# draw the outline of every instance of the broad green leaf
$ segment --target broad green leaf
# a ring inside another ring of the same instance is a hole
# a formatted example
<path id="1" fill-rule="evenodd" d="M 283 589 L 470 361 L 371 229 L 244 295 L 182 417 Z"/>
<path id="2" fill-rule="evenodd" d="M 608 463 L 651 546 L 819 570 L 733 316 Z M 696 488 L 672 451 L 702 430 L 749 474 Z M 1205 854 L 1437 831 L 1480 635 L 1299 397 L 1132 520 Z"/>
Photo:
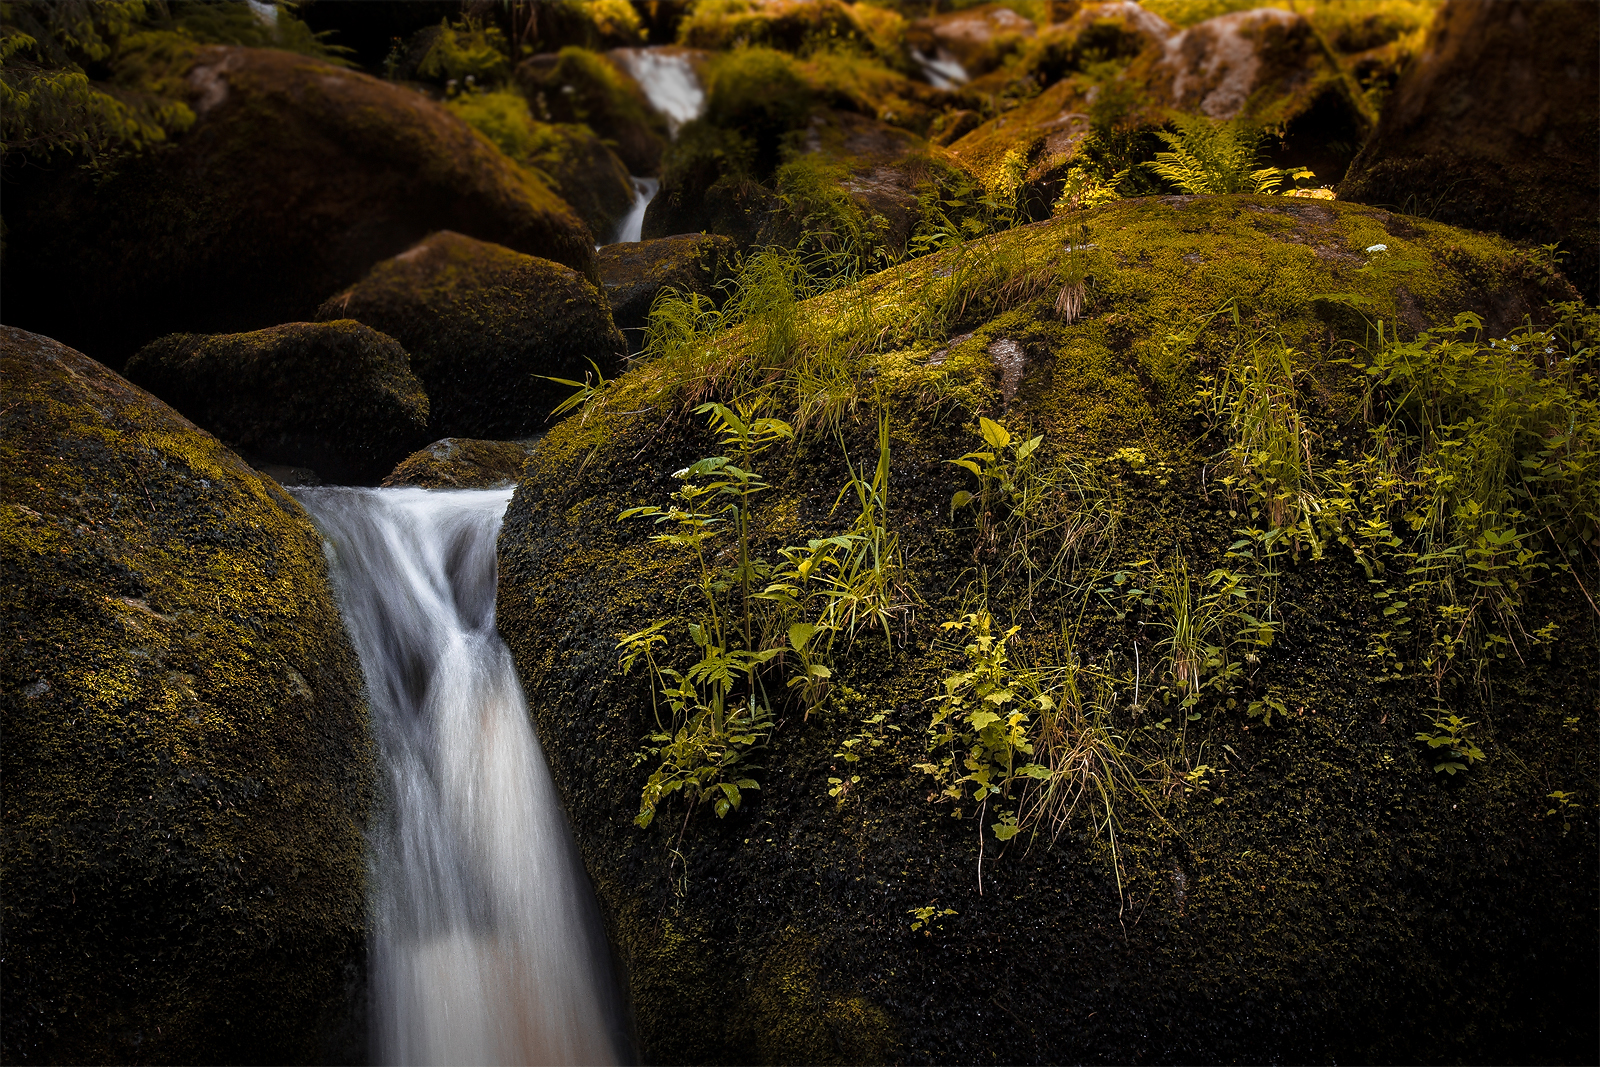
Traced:
<path id="1" fill-rule="evenodd" d="M 998 423 L 985 417 L 980 417 L 980 427 L 983 437 L 989 445 L 997 450 L 1004 448 L 1011 440 L 1011 433 Z"/>

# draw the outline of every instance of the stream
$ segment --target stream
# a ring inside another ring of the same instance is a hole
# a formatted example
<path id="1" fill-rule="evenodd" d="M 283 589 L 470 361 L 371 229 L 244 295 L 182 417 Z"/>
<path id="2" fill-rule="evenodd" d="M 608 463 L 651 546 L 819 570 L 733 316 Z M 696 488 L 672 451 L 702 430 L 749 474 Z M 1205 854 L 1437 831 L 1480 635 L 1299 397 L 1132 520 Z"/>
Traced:
<path id="1" fill-rule="evenodd" d="M 512 489 L 444 492 L 418 489 L 299 488 L 295 492 L 324 535 L 341 611 L 364 670 L 380 764 L 380 804 L 370 837 L 369 929 L 370 1035 L 374 1062 L 400 1064 L 610 1064 L 632 1059 L 624 1008 L 591 886 L 567 826 L 508 650 L 495 629 L 496 538 Z"/>

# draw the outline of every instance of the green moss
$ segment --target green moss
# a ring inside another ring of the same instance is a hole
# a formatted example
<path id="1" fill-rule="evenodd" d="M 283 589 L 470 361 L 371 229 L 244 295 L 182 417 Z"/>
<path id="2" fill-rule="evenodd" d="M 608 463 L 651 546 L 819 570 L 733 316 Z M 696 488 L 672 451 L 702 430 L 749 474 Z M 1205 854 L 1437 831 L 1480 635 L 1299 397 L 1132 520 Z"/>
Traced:
<path id="1" fill-rule="evenodd" d="M 400 341 L 410 355 L 412 369 L 429 392 L 431 432 L 446 436 L 510 439 L 541 432 L 546 416 L 571 390 L 542 376 L 581 380 L 593 371 L 591 360 L 606 374 L 614 371 L 627 350 L 600 292 L 582 276 L 564 266 L 443 230 L 397 257 L 378 264 L 364 280 L 326 302 L 316 314 L 323 321 L 353 318 Z"/>
<path id="2" fill-rule="evenodd" d="M 409 456 L 395 467 L 381 483 L 387 487 L 415 486 L 426 488 L 500 488 L 510 486 L 518 480 L 523 465 L 532 448 L 532 441 L 489 441 L 446 437 Z"/>
<path id="3" fill-rule="evenodd" d="M 1305 394 L 1332 417 L 1354 415 L 1356 397 L 1334 340 L 1366 341 L 1367 324 L 1351 304 L 1406 331 L 1475 307 L 1498 333 L 1571 291 L 1498 240 L 1357 205 L 1242 196 L 1125 201 L 912 262 L 800 305 L 795 348 L 757 367 L 750 327 L 704 341 L 711 354 L 642 364 L 620 378 L 601 405 L 554 428 L 530 459 L 502 531 L 498 623 L 516 658 L 552 768 L 630 975 L 644 1056 L 685 1061 L 784 1059 L 1417 1059 L 1578 1058 L 1593 1042 L 1592 807 L 1569 834 L 1542 818 L 1545 781 L 1583 782 L 1599 741 L 1588 718 L 1594 618 L 1576 585 L 1552 578 L 1538 609 L 1575 636 L 1547 662 L 1503 669 L 1494 684 L 1492 761 L 1459 782 L 1440 782 L 1411 738 L 1432 705 L 1419 691 L 1374 680 L 1364 652 L 1380 621 L 1363 572 L 1349 557 L 1284 569 L 1278 602 L 1295 610 L 1252 683 L 1281 695 L 1289 712 L 1269 728 L 1218 706 L 1187 727 L 1186 753 L 1222 769 L 1206 793 L 1179 779 L 1161 784 L 1160 816 L 1124 808 L 1118 835 L 1122 898 L 1103 836 L 1077 820 L 1057 839 L 988 846 L 979 896 L 976 825 L 928 802 L 921 762 L 927 702 L 955 658 L 937 631 L 978 597 L 971 532 L 950 522 L 950 494 L 965 482 L 945 461 L 974 449 L 976 413 L 1043 432 L 1050 454 L 1098 461 L 1128 446 L 1147 452 L 1149 475 L 1099 463 L 1121 517 L 1114 561 L 1187 554 L 1197 567 L 1218 566 L 1238 524 L 1216 495 L 1197 386 L 1232 351 L 1234 307 L 1245 330 L 1276 330 L 1296 349 Z M 664 498 L 675 470 L 717 449 L 683 399 L 760 388 L 789 414 L 803 377 L 831 367 L 855 390 L 832 432 L 815 429 L 762 459 L 772 489 L 753 517 L 759 554 L 843 528 L 833 502 L 852 461 L 873 455 L 876 410 L 891 411 L 892 509 L 917 607 L 893 642 L 862 634 L 837 659 L 833 694 L 811 713 L 774 697 L 780 721 L 759 776 L 763 788 L 722 821 L 666 808 L 647 832 L 631 824 L 642 776 L 631 757 L 651 720 L 645 681 L 616 671 L 616 636 L 673 615 L 689 563 L 617 516 L 623 508 Z M 993 585 L 990 609 L 1022 626 L 1019 648 L 1041 658 L 1064 620 L 1087 663 L 1151 639 L 1091 598 L 1022 595 Z M 848 772 L 862 778 L 842 799 L 826 794 L 841 742 L 881 708 L 903 732 Z M 1136 718 L 1122 701 L 1115 722 L 1149 758 L 1169 758 L 1160 705 Z M 954 909 L 929 936 L 909 930 L 911 908 Z M 1079 274 L 1087 292 L 1076 317 L 1057 310 L 1058 291 Z"/>
<path id="4" fill-rule="evenodd" d="M 602 54 L 574 46 L 562 48 L 556 57 L 534 57 L 517 68 L 517 83 L 532 103 L 536 116 L 550 122 L 583 124 L 615 144 L 615 149 L 632 174 L 651 175 L 658 173 L 667 133 L 665 120 L 651 109 L 638 85 Z"/>
<path id="5" fill-rule="evenodd" d="M 305 1062 L 360 1056 L 365 948 L 363 828 L 369 806 L 373 757 L 359 670 L 332 599 L 319 538 L 299 506 L 210 437 L 94 362 L 45 339 L 7 328 L 0 337 L 9 402 L 0 447 L 6 505 L 0 524 L 4 619 L 13 636 L 3 655 L 4 776 L 5 1056 L 8 1061 Z"/>

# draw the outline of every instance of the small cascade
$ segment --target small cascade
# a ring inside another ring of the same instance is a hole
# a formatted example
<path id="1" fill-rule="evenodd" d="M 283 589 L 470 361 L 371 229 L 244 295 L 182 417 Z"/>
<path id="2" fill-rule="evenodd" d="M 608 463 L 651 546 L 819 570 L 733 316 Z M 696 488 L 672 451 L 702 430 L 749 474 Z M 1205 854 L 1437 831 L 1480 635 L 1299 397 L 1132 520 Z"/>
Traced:
<path id="1" fill-rule="evenodd" d="M 705 105 L 705 95 L 691 64 L 689 55 L 680 50 L 651 48 L 615 49 L 615 54 L 644 92 L 651 106 L 666 118 L 671 134 L 675 137 L 680 127 L 699 116 Z"/>
<path id="2" fill-rule="evenodd" d="M 305 488 L 295 492 L 325 535 L 342 613 L 364 669 L 384 780 L 372 862 L 370 958 L 372 1049 L 381 1063 L 607 1064 L 630 1058 L 623 1011 L 593 893 L 570 836 L 509 653 L 495 628 L 496 536 L 512 490 L 438 492 L 416 489 Z"/>
<path id="3" fill-rule="evenodd" d="M 938 47 L 931 56 L 916 48 L 910 50 L 912 58 L 916 62 L 931 85 L 938 89 L 947 90 L 955 89 L 969 80 L 969 76 L 955 56 L 942 47 Z"/>
<path id="4" fill-rule="evenodd" d="M 633 176 L 632 180 L 636 194 L 635 202 L 618 226 L 613 243 L 638 242 L 641 238 L 643 221 L 649 204 L 659 189 L 659 179 Z"/>

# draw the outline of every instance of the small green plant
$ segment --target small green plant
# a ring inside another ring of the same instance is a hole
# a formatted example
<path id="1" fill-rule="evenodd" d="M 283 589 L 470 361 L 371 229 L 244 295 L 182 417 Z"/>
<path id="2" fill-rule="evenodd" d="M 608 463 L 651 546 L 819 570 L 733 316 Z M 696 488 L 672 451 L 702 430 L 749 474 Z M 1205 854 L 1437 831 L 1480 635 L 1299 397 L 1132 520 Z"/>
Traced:
<path id="1" fill-rule="evenodd" d="M 1204 116 L 1176 113 L 1170 118 L 1176 132 L 1161 130 L 1156 133 L 1169 147 L 1169 151 L 1157 153 L 1155 159 L 1144 165 L 1185 192 L 1201 195 L 1236 193 L 1271 193 L 1281 185 L 1287 176 L 1285 171 L 1274 167 L 1257 167 L 1261 138 L 1260 132 L 1249 127 L 1239 120 L 1217 121 Z"/>
<path id="2" fill-rule="evenodd" d="M 957 910 L 947 908 L 941 909 L 935 904 L 926 906 L 908 909 L 909 914 L 913 915 L 913 920 L 910 926 L 911 932 L 915 933 L 921 930 L 925 936 L 931 936 L 934 930 L 942 929 L 942 922 L 945 918 L 958 914 Z"/>
<path id="3" fill-rule="evenodd" d="M 1472 764 L 1482 761 L 1487 757 L 1470 735 L 1470 729 L 1478 724 L 1464 720 L 1454 713 L 1432 720 L 1433 731 L 1420 731 L 1415 736 L 1415 740 L 1426 743 L 1429 748 L 1436 751 L 1442 749 L 1440 762 L 1434 765 L 1433 770 L 1451 775 L 1467 771 Z"/>
<path id="4" fill-rule="evenodd" d="M 509 44 L 498 27 L 467 16 L 453 24 L 442 20 L 433 45 L 417 69 L 420 76 L 445 82 L 450 91 L 458 91 L 472 86 L 493 84 L 505 80 L 510 71 Z"/>
<path id="5" fill-rule="evenodd" d="M 1562 820 L 1563 833 L 1571 832 L 1571 815 L 1579 806 L 1577 799 L 1578 794 L 1568 791 L 1557 790 L 1547 794 L 1547 799 L 1555 803 L 1544 814 L 1545 819 L 1559 814 Z"/>

